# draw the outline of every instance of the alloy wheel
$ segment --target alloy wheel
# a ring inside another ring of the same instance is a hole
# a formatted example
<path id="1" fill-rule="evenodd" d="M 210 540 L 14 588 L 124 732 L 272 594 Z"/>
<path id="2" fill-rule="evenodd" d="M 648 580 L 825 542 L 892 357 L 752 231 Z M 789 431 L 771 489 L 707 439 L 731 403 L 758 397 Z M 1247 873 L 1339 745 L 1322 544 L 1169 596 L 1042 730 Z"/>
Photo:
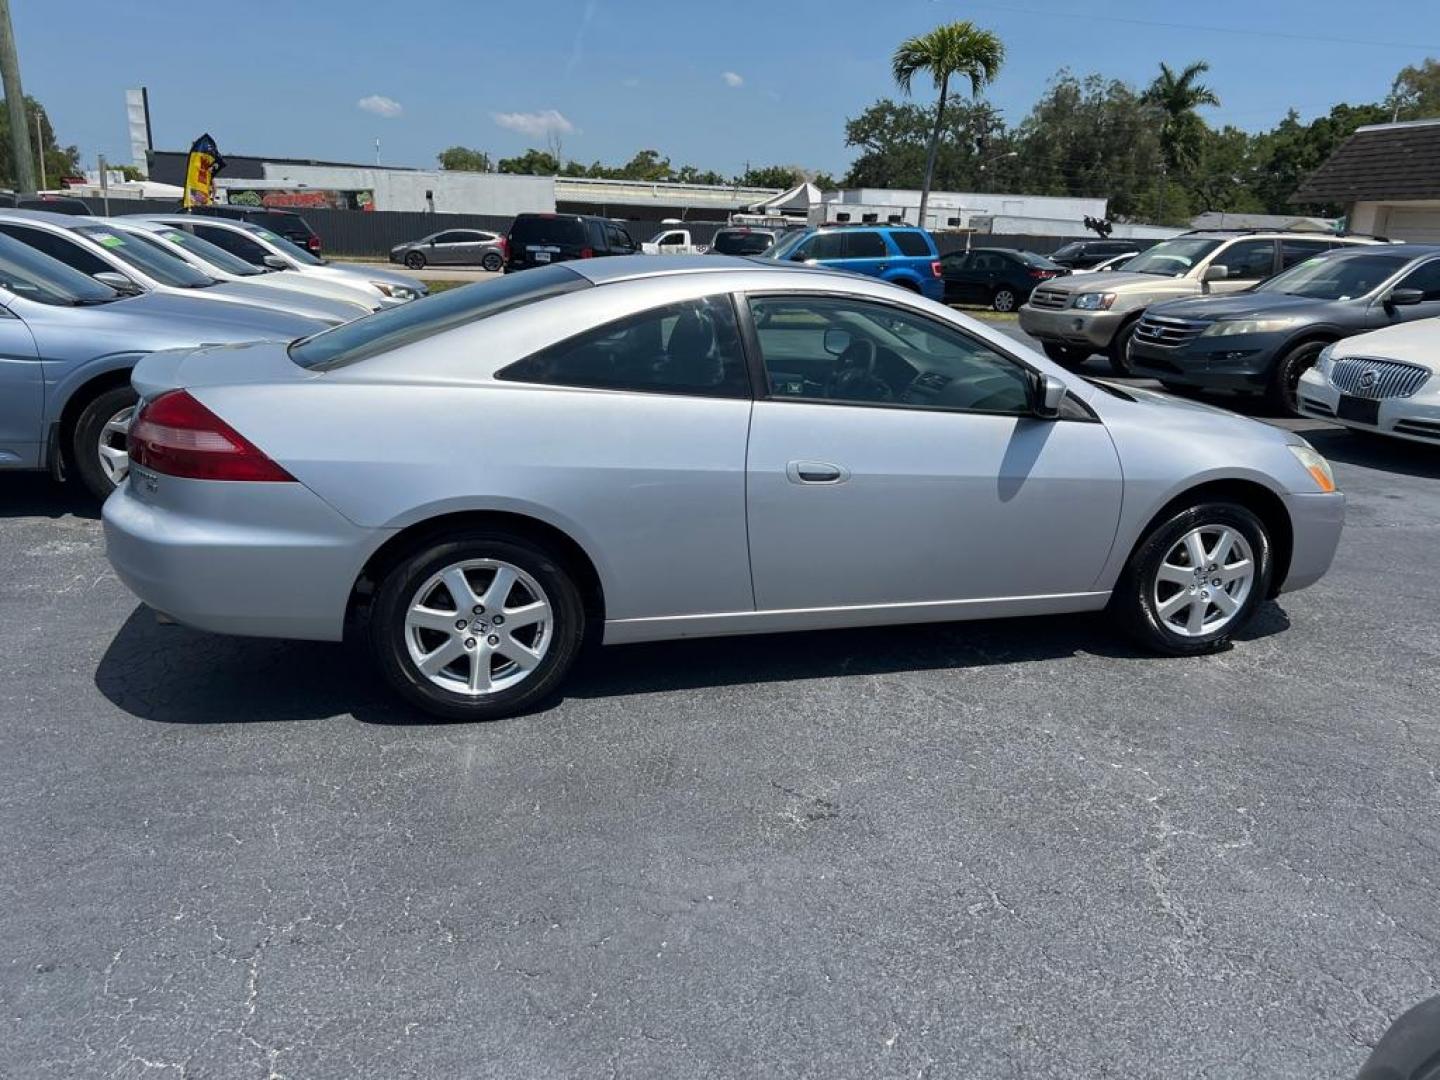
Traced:
<path id="1" fill-rule="evenodd" d="M 117 487 L 128 475 L 130 461 L 128 451 L 128 433 L 135 410 L 135 406 L 128 406 L 111 416 L 103 426 L 97 445 L 98 459 L 102 472 Z"/>
<path id="2" fill-rule="evenodd" d="M 1159 565 L 1152 586 L 1152 599 L 1157 617 L 1162 626 L 1179 636 L 1194 638 L 1213 634 L 1229 625 L 1244 606 L 1255 580 L 1256 564 L 1249 542 L 1239 530 L 1229 525 L 1202 525 L 1187 532 L 1176 541 Z"/>
<path id="3" fill-rule="evenodd" d="M 999 312 L 1008 312 L 1014 309 L 1015 305 L 1015 294 L 1011 291 L 1007 289 L 1002 289 L 996 292 L 993 301 L 993 309 Z"/>
<path id="4" fill-rule="evenodd" d="M 433 574 L 414 593 L 407 607 L 404 626 L 406 648 L 417 669 L 433 686 L 476 699 L 510 689 L 529 679 L 550 650 L 554 624 L 551 603 L 536 579 L 518 566 L 498 559 L 471 559 L 449 565 Z"/>

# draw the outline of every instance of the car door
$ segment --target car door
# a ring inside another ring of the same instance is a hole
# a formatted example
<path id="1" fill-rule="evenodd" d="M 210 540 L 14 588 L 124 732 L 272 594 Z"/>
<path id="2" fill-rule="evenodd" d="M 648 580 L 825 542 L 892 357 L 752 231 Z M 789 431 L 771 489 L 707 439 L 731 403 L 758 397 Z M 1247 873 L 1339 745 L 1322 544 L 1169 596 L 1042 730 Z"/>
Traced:
<path id="1" fill-rule="evenodd" d="M 1276 241 L 1272 239 L 1246 239 L 1236 241 L 1221 249 L 1211 261 L 1211 265 L 1220 264 L 1227 268 L 1227 277 L 1208 283 L 1211 293 L 1221 294 L 1242 291 L 1275 274 L 1276 256 Z"/>
<path id="2" fill-rule="evenodd" d="M 1029 414 L 1030 371 L 1016 359 L 960 328 L 882 301 L 835 295 L 756 295 L 748 298 L 768 392 L 753 408 L 747 464 L 748 522 L 756 603 L 759 610 L 934 603 L 1091 592 L 1110 553 L 1120 510 L 1121 476 L 1116 452 L 1103 425 L 1090 419 L 1043 420 Z"/>
<path id="3" fill-rule="evenodd" d="M 873 277 L 881 277 L 890 268 L 891 256 L 884 233 L 872 230 L 847 230 L 842 232 L 842 256 L 838 268 Z"/>
<path id="4" fill-rule="evenodd" d="M 32 468 L 41 465 L 44 440 L 44 391 L 43 368 L 34 339 L 25 323 L 5 306 L 0 306 L 0 468 Z"/>
<path id="5" fill-rule="evenodd" d="M 968 302 L 972 295 L 969 277 L 970 272 L 969 268 L 974 257 L 970 252 L 958 252 L 945 255 L 940 259 L 944 284 L 946 302 Z"/>
<path id="6" fill-rule="evenodd" d="M 467 241 L 470 234 L 457 230 L 450 230 L 434 236 L 432 249 L 434 254 L 433 262 L 439 265 L 456 265 L 466 261 Z"/>

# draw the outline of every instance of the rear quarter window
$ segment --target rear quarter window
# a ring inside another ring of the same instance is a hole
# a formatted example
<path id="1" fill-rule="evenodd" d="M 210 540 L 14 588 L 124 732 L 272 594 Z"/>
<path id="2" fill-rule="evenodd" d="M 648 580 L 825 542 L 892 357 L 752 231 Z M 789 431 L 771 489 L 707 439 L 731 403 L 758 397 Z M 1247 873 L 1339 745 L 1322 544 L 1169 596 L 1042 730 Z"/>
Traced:
<path id="1" fill-rule="evenodd" d="M 934 257 L 934 253 L 927 238 L 921 233 L 914 231 L 897 231 L 891 233 L 891 238 L 902 255 L 917 257 Z"/>

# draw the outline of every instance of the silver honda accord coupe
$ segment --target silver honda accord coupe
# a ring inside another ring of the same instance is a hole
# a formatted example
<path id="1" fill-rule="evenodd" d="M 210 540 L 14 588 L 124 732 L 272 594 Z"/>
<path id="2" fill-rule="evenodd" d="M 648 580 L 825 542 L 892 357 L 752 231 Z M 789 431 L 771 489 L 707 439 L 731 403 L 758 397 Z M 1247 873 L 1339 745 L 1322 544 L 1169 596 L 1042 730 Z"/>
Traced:
<path id="1" fill-rule="evenodd" d="M 1341 531 L 1344 504 L 1325 461 L 1299 436 L 1208 407 L 1081 378 L 969 318 L 884 282 L 830 271 L 715 257 L 620 257 L 539 268 L 415 301 L 291 343 L 209 347 L 147 356 L 133 374 L 142 402 L 130 432 L 131 474 L 103 508 L 109 556 L 119 576 L 152 608 L 182 623 L 214 632 L 323 640 L 363 634 L 388 682 L 415 706 L 451 719 L 489 719 L 529 708 L 556 690 L 584 644 L 1111 609 L 1118 622 L 1153 650 L 1174 656 L 1212 651 L 1241 629 L 1266 597 L 1312 584 L 1328 569 Z"/>

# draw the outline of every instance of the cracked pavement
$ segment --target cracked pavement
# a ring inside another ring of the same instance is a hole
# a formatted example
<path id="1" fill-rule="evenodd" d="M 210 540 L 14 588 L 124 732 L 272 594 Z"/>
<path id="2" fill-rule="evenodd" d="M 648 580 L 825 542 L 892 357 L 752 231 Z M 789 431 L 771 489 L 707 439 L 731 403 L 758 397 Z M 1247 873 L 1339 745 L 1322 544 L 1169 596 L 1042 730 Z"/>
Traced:
<path id="1" fill-rule="evenodd" d="M 154 623 L 107 570 L 99 527 L 79 496 L 38 477 L 0 476 L 0 1075 L 40 1078 L 667 1077 L 1350 1077 L 1391 1018 L 1440 989 L 1440 621 L 1440 451 L 1365 440 L 1298 423 L 1334 464 L 1351 506 L 1337 566 L 1320 585 L 1272 604 L 1234 650 L 1193 661 L 1139 657 L 1093 616 L 628 647 L 599 653 L 554 707 L 524 718 L 474 727 L 430 723 L 395 708 L 354 653 L 341 647 L 219 638 Z"/>

